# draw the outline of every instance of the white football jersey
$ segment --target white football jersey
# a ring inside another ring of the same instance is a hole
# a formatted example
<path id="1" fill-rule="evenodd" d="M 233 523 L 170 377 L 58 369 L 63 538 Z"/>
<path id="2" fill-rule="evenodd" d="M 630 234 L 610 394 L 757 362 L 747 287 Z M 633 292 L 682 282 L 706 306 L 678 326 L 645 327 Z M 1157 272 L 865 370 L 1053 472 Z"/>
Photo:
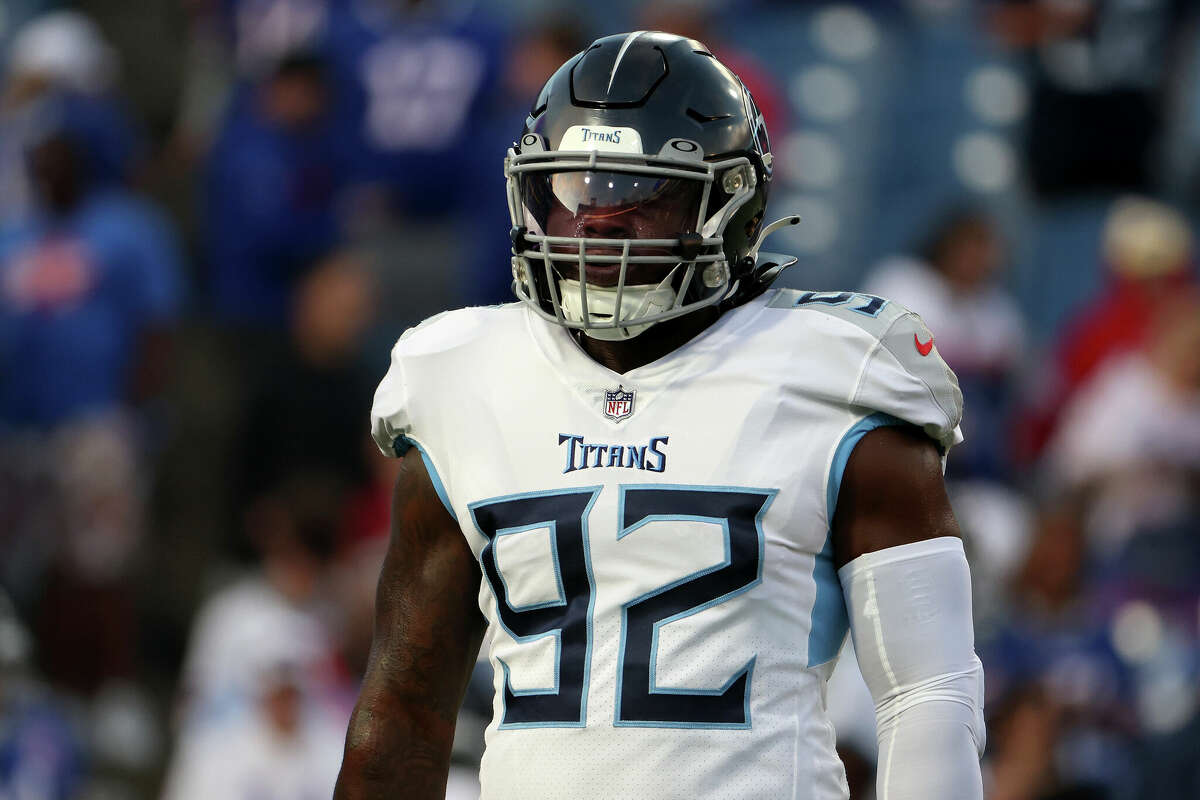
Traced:
<path id="1" fill-rule="evenodd" d="M 620 375 L 589 359 L 568 331 L 538 317 L 521 304 L 453 311 L 434 317 L 401 337 L 375 398 L 372 433 L 387 454 L 418 446 L 441 497 L 482 565 L 478 601 L 490 624 L 485 642 L 495 673 L 494 717 L 488 729 L 481 778 L 485 800 L 615 798 L 845 798 L 848 790 L 824 704 L 824 686 L 846 632 L 847 616 L 832 559 L 830 531 L 841 475 L 853 446 L 866 431 L 884 424 L 908 423 L 924 429 L 945 451 L 960 438 L 961 393 L 920 318 L 894 303 L 868 295 L 774 290 L 724 315 L 692 341 L 654 362 Z"/>

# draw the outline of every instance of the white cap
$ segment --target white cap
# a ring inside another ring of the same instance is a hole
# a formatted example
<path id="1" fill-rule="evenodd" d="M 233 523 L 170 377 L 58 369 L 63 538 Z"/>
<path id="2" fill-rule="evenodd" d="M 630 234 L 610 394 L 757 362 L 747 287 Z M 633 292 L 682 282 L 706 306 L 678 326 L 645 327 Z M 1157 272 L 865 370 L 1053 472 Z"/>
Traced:
<path id="1" fill-rule="evenodd" d="M 98 93 L 110 88 L 117 76 L 117 60 L 113 48 L 108 44 L 99 28 L 89 17 L 75 11 L 59 11 L 39 16 L 21 28 L 13 40 L 8 67 L 12 76 L 43 75 L 64 86 L 81 92 Z"/>
<path id="2" fill-rule="evenodd" d="M 1193 236 L 1186 218 L 1178 210 L 1159 202 L 1145 197 L 1125 196 L 1115 202 L 1109 214 L 1104 233 L 1104 251 L 1111 266 L 1118 274 L 1137 279 L 1153 278 L 1185 271 L 1193 249 Z"/>

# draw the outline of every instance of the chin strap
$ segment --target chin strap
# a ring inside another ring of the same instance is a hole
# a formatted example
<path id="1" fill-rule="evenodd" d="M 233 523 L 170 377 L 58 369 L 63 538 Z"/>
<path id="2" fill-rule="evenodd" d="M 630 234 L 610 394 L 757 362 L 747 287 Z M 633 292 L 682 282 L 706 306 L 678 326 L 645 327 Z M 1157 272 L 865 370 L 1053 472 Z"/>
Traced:
<path id="1" fill-rule="evenodd" d="M 587 335 L 595 339 L 613 341 L 630 339 L 644 332 L 654 324 L 635 324 L 639 319 L 672 309 L 678 296 L 671 282 L 681 265 L 677 265 L 658 285 L 627 285 L 618 291 L 616 287 L 581 286 L 578 280 L 564 278 L 557 281 L 563 316 L 571 322 L 584 323 Z M 787 267 L 797 262 L 794 257 L 764 253 L 764 263 L 759 263 L 759 250 L 766 237 L 780 229 L 800 222 L 799 215 L 790 215 L 769 224 L 763 228 L 746 257 L 753 265 L 750 275 L 732 283 L 722 307 L 727 308 L 745 301 L 760 293 Z M 618 296 L 621 300 L 621 323 L 635 323 L 609 327 L 614 320 Z M 586 290 L 588 319 L 584 319 L 582 298 Z M 633 313 L 624 313 L 632 307 Z M 744 281 L 750 285 L 743 288 Z"/>
<path id="2" fill-rule="evenodd" d="M 626 285 L 620 291 L 615 287 L 600 287 L 589 284 L 585 289 L 577 279 L 559 279 L 558 286 L 564 318 L 572 322 L 585 322 L 587 335 L 595 339 L 614 341 L 633 338 L 646 330 L 654 324 L 628 324 L 615 327 L 590 327 L 594 325 L 606 325 L 614 321 L 618 295 L 621 299 L 621 322 L 633 323 L 639 319 L 666 311 L 673 307 L 677 294 L 671 283 L 679 268 L 677 264 L 658 285 Z M 587 291 L 588 319 L 583 319 L 582 292 Z M 631 314 L 625 311 L 630 308 L 635 309 Z"/>

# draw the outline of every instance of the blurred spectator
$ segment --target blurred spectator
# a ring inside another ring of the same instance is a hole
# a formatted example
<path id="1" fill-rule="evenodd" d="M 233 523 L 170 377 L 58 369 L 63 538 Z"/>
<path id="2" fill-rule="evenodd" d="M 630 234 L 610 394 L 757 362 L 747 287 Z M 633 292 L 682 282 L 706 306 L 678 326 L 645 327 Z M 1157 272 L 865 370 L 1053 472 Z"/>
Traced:
<path id="1" fill-rule="evenodd" d="M 1003 484 L 987 480 L 953 481 L 948 487 L 952 506 L 959 523 L 972 568 L 973 606 L 977 631 L 988 627 L 1011 612 L 1007 600 L 1014 577 L 1021 568 L 1031 545 L 1035 523 L 1035 509 L 1031 498 L 1021 489 L 1021 483 Z"/>
<path id="2" fill-rule="evenodd" d="M 326 590 L 328 564 L 334 548 L 341 494 L 318 478 L 295 474 L 259 499 L 247 514 L 246 527 L 260 554 L 262 566 L 212 595 L 198 611 L 182 674 L 183 716 L 182 736 L 187 739 L 221 727 L 257 703 L 264 671 L 283 663 L 290 665 L 306 696 L 317 702 L 336 705 L 346 684 L 338 666 Z"/>
<path id="3" fill-rule="evenodd" d="M 476 242 L 476 232 L 508 230 L 503 179 L 498 166 L 514 133 L 497 134 L 496 115 L 504 109 L 499 89 L 508 43 L 485 2 L 436 0 L 360 0 L 333 16 L 327 46 L 338 90 L 335 116 L 339 139 L 354 149 L 348 175 L 353 187 L 346 193 L 346 217 L 353 236 L 370 254 L 378 279 L 380 304 L 389 333 L 380 335 L 379 350 L 399 330 L 443 309 L 471 302 L 493 302 L 499 297 L 489 288 L 509 274 L 507 249 L 497 279 L 494 267 L 479 281 L 470 268 L 480 252 L 496 252 Z"/>
<path id="4" fill-rule="evenodd" d="M 1183 215 L 1169 206 L 1145 198 L 1127 197 L 1114 204 L 1105 227 L 1104 238 L 1104 255 L 1110 278 L 1106 290 L 1074 318 L 1068 327 L 1060 353 L 1061 370 L 1068 394 L 1088 379 L 1105 360 L 1138 347 L 1162 304 L 1181 290 L 1196 283 L 1193 258 L 1194 240 L 1190 227 Z"/>
<path id="5" fill-rule="evenodd" d="M 1101 0 L 991 0 L 992 28 L 1000 40 L 1010 46 L 1030 50 L 1034 84 L 1027 155 L 1034 188 L 1044 197 L 1061 196 L 1096 188 L 1141 191 L 1149 190 L 1154 166 L 1152 159 L 1162 126 L 1162 97 L 1189 2 L 1182 0 L 1142 0 L 1132 3 Z"/>
<path id="6" fill-rule="evenodd" d="M 183 0 L 190 19 L 187 51 L 182 56 L 184 73 L 175 128 L 171 144 L 172 150 L 189 161 L 207 149 L 221 124 L 224 110 L 232 106 L 241 110 L 252 104 L 255 87 L 284 61 L 300 53 L 320 53 L 325 43 L 332 15 L 347 5 L 343 0 Z"/>
<path id="7" fill-rule="evenodd" d="M 112 91 L 118 71 L 115 53 L 90 18 L 76 12 L 61 11 L 43 15 L 24 26 L 17 35 L 8 58 L 0 100 L 0 225 L 26 215 L 34 202 L 32 180 L 27 168 L 27 151 L 33 139 L 43 134 L 47 125 L 68 125 L 87 143 L 92 181 L 99 186 L 123 182 L 130 174 L 140 144 L 125 113 Z"/>
<path id="8" fill-rule="evenodd" d="M 330 91 L 324 62 L 314 56 L 296 55 L 281 62 L 270 75 L 256 85 L 246 109 L 234 106 L 209 162 L 206 178 L 206 243 L 211 266 L 212 301 L 218 315 L 228 322 L 253 328 L 276 328 L 284 322 L 291 287 L 304 270 L 339 241 L 335 204 L 339 178 L 336 146 L 329 124 Z"/>
<path id="9" fill-rule="evenodd" d="M 1089 785 L 1063 785 L 1055 767 L 1056 748 L 1063 734 L 1063 711 L 1041 687 L 1029 686 L 1010 697 L 991 713 L 988 725 L 989 735 L 989 752 L 986 782 L 988 800 L 1104 800 L 1109 796 L 1102 788 Z"/>
<path id="10" fill-rule="evenodd" d="M 1193 235 L 1185 218 L 1177 210 L 1151 199 L 1129 196 L 1114 203 L 1103 232 L 1103 254 L 1108 282 L 1103 291 L 1075 315 L 1066 326 L 1057 347 L 1054 364 L 1037 388 L 1020 426 L 1020 458 L 1028 463 L 1040 454 L 1056 428 L 1059 415 L 1074 394 L 1107 361 L 1138 349 L 1164 303 L 1181 291 L 1197 284 L 1193 258 L 1194 248 Z"/>
<path id="11" fill-rule="evenodd" d="M 375 312 L 373 279 L 356 255 L 344 252 L 323 260 L 299 281 L 292 296 L 287 348 L 262 364 L 260 372 L 251 376 L 252 393 L 249 399 L 242 446 L 243 493 L 252 497 L 296 471 L 325 475 L 331 483 L 349 490 L 367 481 L 362 444 L 369 438 L 365 425 L 376 377 L 359 358 L 364 334 L 371 323 Z"/>
<path id="12" fill-rule="evenodd" d="M 334 715 L 312 703 L 303 679 L 296 675 L 299 665 L 284 661 L 257 665 L 252 705 L 209 727 L 194 739 L 184 739 L 172 761 L 163 795 L 164 800 L 209 800 L 213 798 L 253 798 L 257 800 L 321 800 L 331 795 L 341 760 L 347 716 Z M 253 659 L 256 654 L 248 649 L 245 654 Z"/>
<path id="13" fill-rule="evenodd" d="M 1086 584 L 1086 548 L 1077 509 L 1065 504 L 1047 509 L 1041 516 L 1031 549 L 1011 588 L 1011 604 L 1002 627 L 977 644 L 988 678 L 990 797 L 999 800 L 1034 800 L 1064 797 L 1108 797 L 1119 788 L 1128 791 L 1137 779 L 1132 737 L 1136 719 L 1130 711 L 1131 675 L 1114 647 L 1108 626 Z"/>
<path id="14" fill-rule="evenodd" d="M 48 131 L 29 154 L 40 207 L 27 218 L 0 229 L 0 372 L 22 374 L 22 381 L 6 381 L 0 389 L 0 421 L 6 425 L 49 428 L 80 415 L 117 409 L 127 399 L 145 397 L 162 378 L 161 334 L 169 327 L 179 305 L 179 256 L 169 224 L 137 197 L 120 189 L 98 187 L 93 178 L 91 154 L 86 141 L 70 128 Z"/>
<path id="15" fill-rule="evenodd" d="M 451 213 L 473 200 L 480 176 L 497 175 L 496 166 L 504 151 L 481 147 L 477 133 L 491 113 L 503 61 L 505 40 L 480 3 L 452 3 L 441 0 L 359 0 L 335 17 L 328 44 L 337 90 L 336 114 L 340 138 L 358 148 L 352 172 L 355 182 L 380 189 L 387 212 L 421 218 Z"/>
<path id="16" fill-rule="evenodd" d="M 137 628 L 132 578 L 147 531 L 145 523 L 146 471 L 137 436 L 127 420 L 117 417 L 87 418 L 62 426 L 38 444 L 49 459 L 56 527 L 38 530 L 26 526 L 22 534 L 50 538 L 53 543 L 48 569 L 36 600 L 37 611 L 34 620 L 40 645 L 40 663 L 45 672 L 61 684 L 91 696 L 110 680 L 135 678 Z"/>
<path id="17" fill-rule="evenodd" d="M 966 440 L 949 465 L 948 477 L 1002 479 L 1009 477 L 1010 461 L 1009 444 L 1006 432 L 1017 377 L 1027 358 L 1025 322 L 1014 298 L 1000 284 L 1000 275 L 1006 264 L 1006 254 L 995 224 L 979 210 L 955 211 L 938 222 L 915 256 L 885 259 L 864 281 L 865 291 L 896 301 L 919 313 L 936 338 L 938 350 L 957 375 L 970 413 L 963 421 Z"/>
<path id="18" fill-rule="evenodd" d="M 78 690 L 93 693 L 106 679 L 132 671 L 136 636 L 129 576 L 143 532 L 142 518 L 146 465 L 130 411 L 161 389 L 167 368 L 169 332 L 179 303 L 179 258 L 171 229 L 155 210 L 127 191 L 98 183 L 88 138 L 60 117 L 34 141 L 29 157 L 38 206 L 25 217 L 0 228 L 0 375 L 21 377 L 0 382 L 0 494 L 8 498 L 0 541 L 2 574 L 37 624 L 43 665 L 49 676 Z"/>
<path id="19" fill-rule="evenodd" d="M 1140 527 L 1160 525 L 1196 509 L 1195 482 L 1200 473 L 1200 295 L 1193 291 L 1162 303 L 1153 317 L 1143 349 L 1108 361 L 1076 395 L 1063 412 L 1061 426 L 1048 451 L 1048 464 L 1053 480 L 1062 488 L 1086 491 L 1093 504 L 1090 520 L 1094 542 L 1110 553 Z"/>

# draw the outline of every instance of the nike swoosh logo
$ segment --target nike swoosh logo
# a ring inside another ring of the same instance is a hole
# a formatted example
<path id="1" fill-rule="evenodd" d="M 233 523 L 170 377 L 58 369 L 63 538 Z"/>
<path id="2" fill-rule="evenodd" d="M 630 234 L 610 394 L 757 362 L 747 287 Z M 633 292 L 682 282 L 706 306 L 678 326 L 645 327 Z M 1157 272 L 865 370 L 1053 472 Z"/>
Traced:
<path id="1" fill-rule="evenodd" d="M 922 343 L 919 339 L 918 335 L 914 333 L 914 342 L 917 350 L 921 356 L 928 356 L 932 350 L 934 342 L 934 339 L 931 337 L 928 342 Z"/>

